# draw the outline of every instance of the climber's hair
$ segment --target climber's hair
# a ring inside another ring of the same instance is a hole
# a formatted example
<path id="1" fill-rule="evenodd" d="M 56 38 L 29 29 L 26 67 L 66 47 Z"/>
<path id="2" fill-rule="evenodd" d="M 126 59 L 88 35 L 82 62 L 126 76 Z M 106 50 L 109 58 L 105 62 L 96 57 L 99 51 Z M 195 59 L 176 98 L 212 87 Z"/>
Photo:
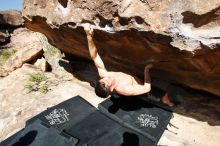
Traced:
<path id="1" fill-rule="evenodd" d="M 97 82 L 95 88 L 95 92 L 99 97 L 106 98 L 110 95 L 111 92 L 109 88 L 105 87 L 105 84 L 98 81 Z"/>

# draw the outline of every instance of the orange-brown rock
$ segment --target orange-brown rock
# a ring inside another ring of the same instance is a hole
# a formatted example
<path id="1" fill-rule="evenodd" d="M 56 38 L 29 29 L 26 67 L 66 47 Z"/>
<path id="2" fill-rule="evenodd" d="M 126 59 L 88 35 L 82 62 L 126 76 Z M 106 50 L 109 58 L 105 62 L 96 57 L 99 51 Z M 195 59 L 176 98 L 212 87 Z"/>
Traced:
<path id="1" fill-rule="evenodd" d="M 46 35 L 50 42 L 52 44 L 59 48 L 64 52 L 89 59 L 86 36 L 82 27 L 83 23 L 90 23 L 94 26 L 95 32 L 94 39 L 100 54 L 108 68 L 113 70 L 128 71 L 142 77 L 144 66 L 150 63 L 154 64 L 151 73 L 152 77 L 180 84 L 212 93 L 219 96 L 220 94 L 220 19 L 220 0 L 201 1 L 191 0 L 171 0 L 167 1 L 159 0 L 91 0 L 87 1 L 77 0 L 50 0 L 46 1 L 38 0 L 24 0 L 23 4 L 23 17 L 25 20 L 25 26 L 31 30 L 40 32 Z"/>

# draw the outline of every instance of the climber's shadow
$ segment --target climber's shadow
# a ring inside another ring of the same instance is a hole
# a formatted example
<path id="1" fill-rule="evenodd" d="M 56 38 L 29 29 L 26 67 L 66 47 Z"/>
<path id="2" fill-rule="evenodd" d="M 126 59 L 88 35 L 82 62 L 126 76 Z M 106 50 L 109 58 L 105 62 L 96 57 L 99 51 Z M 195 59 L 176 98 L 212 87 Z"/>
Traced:
<path id="1" fill-rule="evenodd" d="M 112 103 L 112 104 L 113 105 L 109 106 L 108 111 L 113 114 L 114 114 L 120 109 L 124 110 L 125 111 L 136 111 L 142 108 L 151 108 L 155 107 L 155 105 L 145 102 L 144 102 L 136 97 L 131 97 L 133 96 L 129 97 L 121 96 L 119 97 L 111 96 L 110 99 Z"/>
<path id="2" fill-rule="evenodd" d="M 29 132 L 19 139 L 20 140 L 12 145 L 13 146 L 24 146 L 31 145 L 33 141 L 34 141 L 36 137 L 38 132 L 34 130 Z"/>
<path id="3" fill-rule="evenodd" d="M 152 89 L 149 93 L 141 95 L 135 96 L 120 96 L 114 93 L 110 98 L 112 104 L 108 109 L 109 112 L 113 114 L 117 112 L 120 108 L 121 109 L 125 111 L 136 111 L 142 108 L 150 108 L 159 107 L 165 110 L 173 111 L 180 103 L 173 97 L 172 98 L 173 101 L 175 99 L 176 106 L 172 107 L 166 105 L 162 102 L 162 98 L 167 95 L 167 92 L 156 87 L 152 87 Z"/>
<path id="4" fill-rule="evenodd" d="M 119 146 L 139 146 L 139 139 L 137 135 L 133 133 L 125 132 L 123 135 L 123 143 Z"/>
<path id="5" fill-rule="evenodd" d="M 70 73 L 75 77 L 80 80 L 83 81 L 89 82 L 92 87 L 95 87 L 95 85 L 99 78 L 97 70 L 94 65 L 91 61 L 79 58 L 75 58 L 73 59 L 68 59 L 69 61 L 69 63 L 66 62 L 61 60 L 59 61 L 59 65 L 63 67 L 64 69 Z"/>

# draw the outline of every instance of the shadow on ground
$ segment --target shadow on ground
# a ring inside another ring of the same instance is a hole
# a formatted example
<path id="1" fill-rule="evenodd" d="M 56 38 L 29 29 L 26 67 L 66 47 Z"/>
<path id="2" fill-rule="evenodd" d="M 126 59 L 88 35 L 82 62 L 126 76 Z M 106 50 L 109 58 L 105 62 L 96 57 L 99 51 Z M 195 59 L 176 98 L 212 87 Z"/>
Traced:
<path id="1" fill-rule="evenodd" d="M 157 97 L 157 99 L 152 100 L 160 102 L 159 101 L 164 95 L 168 94 L 169 97 L 176 103 L 177 103 L 177 107 L 173 109 L 174 112 L 200 121 L 206 122 L 210 125 L 214 126 L 216 125 L 220 125 L 220 98 L 214 95 L 201 91 L 195 90 L 178 85 L 169 84 L 169 83 L 162 81 L 154 79 L 152 79 L 153 81 L 153 88 L 151 93 L 152 95 Z M 65 62 L 60 61 L 60 65 L 62 66 L 69 72 L 74 76 L 80 80 L 83 81 L 89 82 L 92 87 L 94 87 L 98 79 L 99 78 L 98 73 L 93 63 L 93 62 L 90 61 L 77 58 L 75 58 L 69 61 L 71 62 L 68 64 Z M 66 67 L 69 66 L 71 67 Z"/>

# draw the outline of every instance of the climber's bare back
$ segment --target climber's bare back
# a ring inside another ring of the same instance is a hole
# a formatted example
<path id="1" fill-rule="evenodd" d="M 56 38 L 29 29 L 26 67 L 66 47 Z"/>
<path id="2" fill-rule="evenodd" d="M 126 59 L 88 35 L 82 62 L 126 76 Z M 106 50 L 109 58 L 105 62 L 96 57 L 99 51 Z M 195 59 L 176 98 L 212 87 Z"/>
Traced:
<path id="1" fill-rule="evenodd" d="M 117 85 L 119 86 L 132 85 L 139 84 L 143 84 L 143 82 L 141 80 L 134 76 L 126 73 L 120 72 L 109 72 L 107 73 L 109 77 L 114 79 L 114 80 L 118 82 Z"/>
<path id="2" fill-rule="evenodd" d="M 128 91 L 136 87 L 137 86 L 143 86 L 144 84 L 142 80 L 141 80 L 137 77 L 133 75 L 128 74 L 123 72 L 111 72 L 107 71 L 104 76 L 104 79 L 108 78 L 110 81 L 114 81 L 112 82 L 114 83 L 110 84 L 110 88 L 114 89 L 115 92 L 121 95 L 129 96 L 139 94 L 137 90 L 137 93 L 130 92 Z M 150 83 L 149 84 L 150 86 Z M 146 91 L 147 93 L 147 90 Z"/>

